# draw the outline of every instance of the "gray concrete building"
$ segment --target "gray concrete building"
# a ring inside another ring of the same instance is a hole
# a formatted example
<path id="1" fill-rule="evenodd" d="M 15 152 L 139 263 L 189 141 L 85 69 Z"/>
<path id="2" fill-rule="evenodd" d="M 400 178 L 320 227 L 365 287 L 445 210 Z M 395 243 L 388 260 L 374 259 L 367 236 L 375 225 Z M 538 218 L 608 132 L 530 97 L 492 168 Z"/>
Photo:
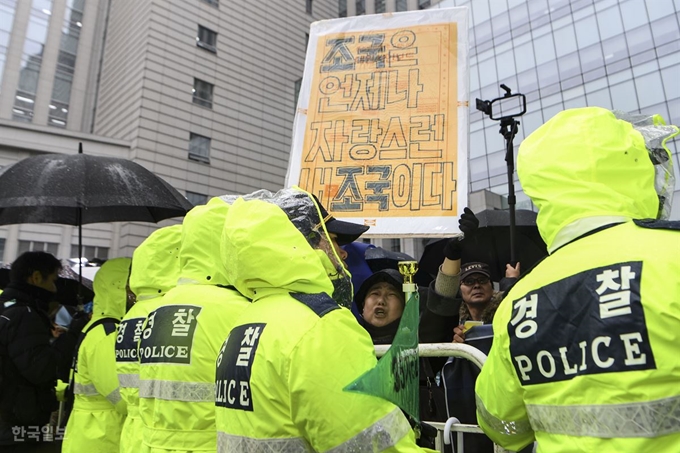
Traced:
<path id="1" fill-rule="evenodd" d="M 197 205 L 209 197 L 228 193 L 247 193 L 260 188 L 277 190 L 283 186 L 287 166 L 298 82 L 304 66 L 307 32 L 312 21 L 337 16 L 335 1 L 279 1 L 266 3 L 207 0 L 0 0 L 0 167 L 32 155 L 47 152 L 76 153 L 80 141 L 86 153 L 131 158 L 167 181 Z M 69 226 L 43 224 L 0 226 L 0 260 L 8 262 L 25 250 L 47 250 L 61 258 L 76 257 L 77 230 Z M 84 257 L 108 258 L 128 255 L 159 224 L 125 223 L 86 225 L 83 230 Z"/>

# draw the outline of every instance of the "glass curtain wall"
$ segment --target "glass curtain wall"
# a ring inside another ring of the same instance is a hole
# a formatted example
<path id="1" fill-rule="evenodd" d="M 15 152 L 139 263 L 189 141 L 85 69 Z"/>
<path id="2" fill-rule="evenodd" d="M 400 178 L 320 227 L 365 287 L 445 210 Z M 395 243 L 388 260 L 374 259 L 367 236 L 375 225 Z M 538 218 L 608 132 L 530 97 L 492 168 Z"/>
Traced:
<path id="1" fill-rule="evenodd" d="M 13 111 L 13 120 L 32 123 L 36 95 L 43 56 L 44 47 L 47 35 L 50 17 L 52 13 L 52 0 L 33 0 L 22 54 L 19 84 L 15 96 Z"/>
<path id="2" fill-rule="evenodd" d="M 0 0 L 0 88 L 2 83 L 3 74 L 9 42 L 11 32 L 13 24 L 16 6 L 16 0 Z"/>
<path id="3" fill-rule="evenodd" d="M 503 83 L 527 96 L 527 113 L 520 120 L 521 124 L 515 142 L 516 149 L 523 138 L 561 110 L 574 107 L 597 106 L 631 112 L 659 113 L 670 123 L 680 125 L 680 1 L 608 0 L 506 0 L 444 0 L 434 7 L 467 6 L 471 7 L 470 92 L 470 188 L 472 192 L 484 189 L 507 196 L 507 180 L 503 137 L 498 132 L 498 123 L 490 120 L 474 108 L 476 98 L 491 99 L 501 95 L 499 84 Z M 680 181 L 677 139 L 668 146 L 674 154 L 676 181 Z M 518 207 L 531 208 L 531 203 L 517 184 Z M 676 192 L 672 218 L 680 220 L 680 193 Z"/>
<path id="4" fill-rule="evenodd" d="M 81 30 L 85 0 L 68 0 L 62 31 L 56 71 L 50 105 L 49 106 L 48 125 L 63 128 L 67 126 L 69 106 L 77 53 Z"/>

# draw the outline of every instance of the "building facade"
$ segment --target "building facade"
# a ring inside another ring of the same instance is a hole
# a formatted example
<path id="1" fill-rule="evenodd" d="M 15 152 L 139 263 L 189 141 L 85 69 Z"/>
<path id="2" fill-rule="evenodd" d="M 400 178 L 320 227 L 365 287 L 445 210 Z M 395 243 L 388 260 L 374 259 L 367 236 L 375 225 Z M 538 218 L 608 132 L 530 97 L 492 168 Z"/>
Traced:
<path id="1" fill-rule="evenodd" d="M 470 100 L 498 98 L 500 82 L 527 96 L 527 108 L 515 141 L 516 149 L 523 138 L 563 108 L 594 105 L 636 112 L 661 113 L 668 121 L 680 125 L 680 0 L 325 0 L 287 0 L 262 3 L 225 0 L 0 0 L 0 167 L 37 153 L 52 152 L 76 153 L 80 141 L 86 153 L 131 158 L 165 179 L 196 204 L 223 193 L 246 193 L 261 188 L 276 190 L 283 186 L 289 156 L 292 126 L 311 22 L 336 17 L 467 5 L 471 10 Z M 470 205 L 474 210 L 505 206 L 508 189 L 502 138 L 497 124 L 478 112 L 471 101 L 469 163 Z M 58 225 L 0 225 L 0 260 L 8 262 L 25 250 L 48 250 L 63 258 L 73 257 L 77 239 L 74 227 Z M 83 240 L 86 258 L 126 256 L 158 225 L 138 223 L 85 225 Z M 373 239 L 378 245 L 420 256 L 423 239 Z M 533 208 L 516 181 L 518 208 Z M 678 180 L 678 142 L 670 142 Z M 680 220 L 680 203 L 676 201 L 672 218 Z"/>
<path id="2" fill-rule="evenodd" d="M 47 152 L 76 153 L 81 141 L 85 153 L 131 158 L 167 181 L 197 205 L 210 197 L 227 193 L 246 193 L 259 189 L 279 190 L 284 184 L 295 108 L 295 88 L 304 66 L 306 34 L 312 21 L 336 16 L 335 3 L 328 0 L 255 3 L 221 0 L 0 0 L 0 167 L 32 155 Z M 76 257 L 77 230 L 67 225 L 0 225 L 0 260 L 9 262 L 25 250 L 47 250 L 62 258 Z M 178 221 L 170 219 L 159 224 L 123 223 L 87 225 L 82 229 L 85 258 L 127 256 L 153 229 Z"/>

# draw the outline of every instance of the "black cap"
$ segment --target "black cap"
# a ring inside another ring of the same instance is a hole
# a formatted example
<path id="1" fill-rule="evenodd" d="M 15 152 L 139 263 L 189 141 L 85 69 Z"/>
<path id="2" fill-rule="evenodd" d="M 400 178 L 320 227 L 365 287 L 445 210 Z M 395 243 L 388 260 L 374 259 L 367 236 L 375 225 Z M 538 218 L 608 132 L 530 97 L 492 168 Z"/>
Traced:
<path id="1" fill-rule="evenodd" d="M 460 281 L 464 280 L 467 276 L 478 273 L 486 276 L 491 278 L 489 265 L 479 262 L 471 262 L 465 264 L 461 266 Z"/>
<path id="2" fill-rule="evenodd" d="M 320 209 L 323 220 L 329 233 L 334 233 L 337 237 L 337 241 L 339 245 L 345 245 L 353 242 L 369 229 L 369 226 L 338 220 L 331 216 L 315 195 L 312 195 Z"/>
<path id="3" fill-rule="evenodd" d="M 391 284 L 400 292 L 402 293 L 403 277 L 396 269 L 385 269 L 374 273 L 365 280 L 361 285 L 355 296 L 355 301 L 360 313 L 363 311 L 364 303 L 367 294 L 372 286 L 378 283 L 385 282 Z"/>

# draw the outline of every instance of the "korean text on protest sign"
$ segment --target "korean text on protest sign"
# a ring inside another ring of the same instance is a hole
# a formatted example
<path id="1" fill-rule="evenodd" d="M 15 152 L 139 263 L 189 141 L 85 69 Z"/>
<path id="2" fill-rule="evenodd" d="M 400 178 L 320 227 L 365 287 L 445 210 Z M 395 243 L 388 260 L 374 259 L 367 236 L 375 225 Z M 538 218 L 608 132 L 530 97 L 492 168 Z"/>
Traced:
<path id="1" fill-rule="evenodd" d="M 312 26 L 304 79 L 297 114 L 287 184 L 296 184 L 316 195 L 335 217 L 353 219 L 373 226 L 372 234 L 430 234 L 457 216 L 466 202 L 467 190 L 467 9 L 425 11 L 389 16 L 372 16 L 320 22 Z"/>

